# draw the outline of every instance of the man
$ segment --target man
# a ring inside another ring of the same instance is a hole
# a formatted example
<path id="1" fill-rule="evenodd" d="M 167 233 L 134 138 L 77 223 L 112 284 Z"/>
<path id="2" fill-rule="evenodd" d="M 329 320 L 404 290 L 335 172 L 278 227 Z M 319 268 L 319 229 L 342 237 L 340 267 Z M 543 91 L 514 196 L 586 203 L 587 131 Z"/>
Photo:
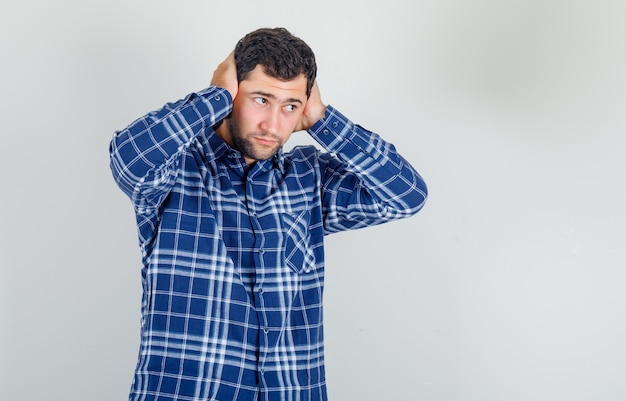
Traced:
<path id="1" fill-rule="evenodd" d="M 143 293 L 140 353 L 130 396 L 130 400 L 265 400 L 326 400 L 323 346 L 322 299 L 324 276 L 323 236 L 330 233 L 374 225 L 415 214 L 426 201 L 426 186 L 414 169 L 383 138 L 356 125 L 331 106 L 323 105 L 316 82 L 315 57 L 309 46 L 283 28 L 254 30 L 239 41 L 233 53 L 216 68 L 210 87 L 150 113 L 115 134 L 111 146 L 111 166 L 115 180 L 134 203 L 143 262 Z M 306 130 L 326 151 L 303 145 L 285 153 L 281 148 L 293 132 Z"/>

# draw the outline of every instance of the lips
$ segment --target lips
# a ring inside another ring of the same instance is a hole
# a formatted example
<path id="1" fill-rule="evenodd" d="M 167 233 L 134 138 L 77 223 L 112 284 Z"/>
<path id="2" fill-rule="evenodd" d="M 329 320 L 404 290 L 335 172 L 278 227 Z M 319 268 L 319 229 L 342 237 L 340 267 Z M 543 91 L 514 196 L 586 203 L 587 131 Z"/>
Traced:
<path id="1" fill-rule="evenodd" d="M 260 144 L 267 146 L 271 146 L 275 145 L 278 141 L 275 139 L 271 137 L 265 136 L 255 136 L 254 139 Z"/>

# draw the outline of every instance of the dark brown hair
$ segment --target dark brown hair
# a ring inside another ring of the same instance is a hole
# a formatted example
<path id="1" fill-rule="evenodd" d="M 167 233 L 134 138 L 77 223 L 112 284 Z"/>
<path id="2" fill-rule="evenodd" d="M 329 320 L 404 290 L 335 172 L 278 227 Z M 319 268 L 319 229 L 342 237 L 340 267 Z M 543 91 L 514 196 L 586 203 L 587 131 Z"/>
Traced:
<path id="1" fill-rule="evenodd" d="M 307 88 L 306 95 L 309 96 L 316 77 L 317 69 L 314 53 L 304 41 L 294 36 L 284 28 L 261 28 L 246 35 L 237 43 L 234 54 L 237 68 L 237 77 L 239 82 L 245 80 L 246 76 L 258 65 L 263 65 L 265 74 L 284 81 L 292 80 L 303 74 L 307 79 Z"/>

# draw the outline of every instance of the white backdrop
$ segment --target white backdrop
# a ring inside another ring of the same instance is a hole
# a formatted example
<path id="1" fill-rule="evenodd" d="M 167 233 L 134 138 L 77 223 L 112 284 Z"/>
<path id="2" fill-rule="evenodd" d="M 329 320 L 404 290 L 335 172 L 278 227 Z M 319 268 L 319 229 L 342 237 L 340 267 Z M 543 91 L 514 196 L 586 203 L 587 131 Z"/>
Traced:
<path id="1" fill-rule="evenodd" d="M 312 46 L 318 57 L 321 96 L 357 122 L 392 141 L 424 176 L 431 192 L 427 205 L 415 218 L 327 238 L 326 335 L 330 400 L 556 401 L 626 400 L 626 158 L 626 77 L 626 3 L 620 0 L 389 0 L 372 4 L 360 1 L 134 1 L 4 1 L 0 17 L 2 168 L 0 243 L 0 387 L 5 400 L 119 400 L 127 398 L 139 341 L 140 261 L 131 204 L 115 186 L 108 169 L 108 143 L 113 132 L 148 111 L 208 85 L 214 68 L 246 32 L 262 26 L 285 26 Z"/>

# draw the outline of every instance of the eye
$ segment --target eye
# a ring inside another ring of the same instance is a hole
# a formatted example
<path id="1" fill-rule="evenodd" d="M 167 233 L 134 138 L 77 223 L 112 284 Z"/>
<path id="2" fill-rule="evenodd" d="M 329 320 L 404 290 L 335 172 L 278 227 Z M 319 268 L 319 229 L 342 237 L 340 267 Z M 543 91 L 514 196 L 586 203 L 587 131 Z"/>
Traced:
<path id="1" fill-rule="evenodd" d="M 257 104 L 264 105 L 267 103 L 267 99 L 260 97 L 255 97 L 254 100 Z"/>
<path id="2" fill-rule="evenodd" d="M 289 112 L 292 112 L 296 110 L 297 106 L 293 104 L 291 104 L 284 106 L 284 109 Z"/>

